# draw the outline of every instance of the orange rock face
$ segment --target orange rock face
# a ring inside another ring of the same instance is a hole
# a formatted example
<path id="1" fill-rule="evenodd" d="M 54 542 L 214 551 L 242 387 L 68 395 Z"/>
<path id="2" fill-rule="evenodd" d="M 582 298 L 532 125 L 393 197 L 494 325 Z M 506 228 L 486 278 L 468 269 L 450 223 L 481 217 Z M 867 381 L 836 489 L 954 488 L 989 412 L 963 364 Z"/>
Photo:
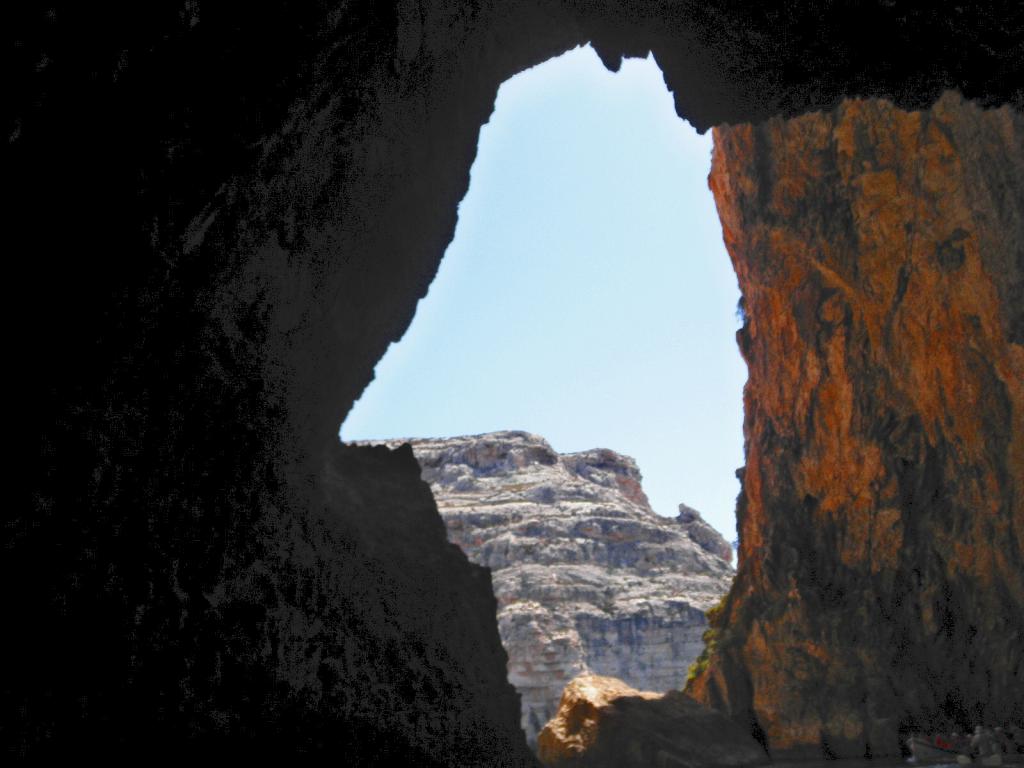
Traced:
<path id="1" fill-rule="evenodd" d="M 558 711 L 538 735 L 538 755 L 542 763 L 550 768 L 651 768 L 655 766 L 688 766 L 692 768 L 743 768 L 767 763 L 767 756 L 761 746 L 732 721 L 712 709 L 702 706 L 679 690 L 661 694 L 636 690 L 616 678 L 584 674 L 572 680 L 565 688 Z"/>
<path id="2" fill-rule="evenodd" d="M 661 694 L 636 690 L 616 678 L 588 675 L 573 679 L 566 687 L 561 700 L 558 715 L 547 724 L 538 736 L 538 755 L 545 765 L 571 764 L 582 759 L 585 753 L 594 746 L 598 736 L 602 716 L 614 700 L 626 696 L 651 700 L 660 698 Z"/>
<path id="3" fill-rule="evenodd" d="M 900 732 L 1024 719 L 1024 118 L 1008 107 L 985 111 L 948 92 L 929 111 L 903 112 L 884 100 L 846 100 L 834 112 L 716 129 L 711 185 L 744 299 L 745 324 L 737 336 L 750 373 L 745 393 L 747 461 L 739 507 L 740 569 L 721 616 L 709 665 L 690 685 L 692 695 L 762 729 L 774 753 L 897 754 Z"/>

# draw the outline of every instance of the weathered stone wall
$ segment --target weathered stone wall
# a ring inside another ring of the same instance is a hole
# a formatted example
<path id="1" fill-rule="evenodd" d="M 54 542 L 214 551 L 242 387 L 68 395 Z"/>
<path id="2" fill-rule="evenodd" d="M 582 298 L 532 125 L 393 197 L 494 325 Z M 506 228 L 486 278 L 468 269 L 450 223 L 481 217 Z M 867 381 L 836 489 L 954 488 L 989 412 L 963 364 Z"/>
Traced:
<path id="1" fill-rule="evenodd" d="M 830 106 L 843 94 L 889 96 L 905 107 L 927 105 L 947 86 L 994 104 L 1020 100 L 1021 9 L 1017 3 L 975 3 L 945 15 L 930 4 L 836 4 L 664 2 L 347 2 L 234 4 L 165 0 L 151 3 L 15 4 L 5 23 L 10 55 L 3 175 L 8 189 L 5 300 L 13 491 L 0 562 L 9 646 L 2 686 L 2 740 L 14 754 L 93 756 L 195 754 L 344 753 L 348 764 L 478 762 L 487 751 L 517 759 L 517 745 L 490 741 L 516 714 L 492 704 L 506 695 L 486 682 L 465 690 L 459 680 L 491 680 L 500 660 L 496 636 L 480 624 L 491 611 L 472 582 L 480 573 L 452 558 L 439 536 L 417 537 L 422 577 L 463 581 L 462 598 L 437 597 L 440 616 L 453 605 L 477 605 L 464 624 L 409 633 L 434 607 L 384 599 L 380 613 L 366 606 L 406 584 L 387 523 L 390 499 L 418 499 L 407 512 L 434 520 L 411 463 L 392 474 L 387 461 L 353 459 L 354 471 L 337 475 L 336 429 L 388 344 L 402 335 L 449 242 L 478 136 L 502 80 L 588 39 L 613 67 L 621 53 L 657 55 L 681 115 L 701 128 Z M 337 703 L 366 698 L 380 704 L 380 732 Z M 315 650 L 343 638 L 344 662 L 320 672 Z"/>
<path id="2" fill-rule="evenodd" d="M 737 580 L 721 619 L 711 668 L 690 690 L 745 719 L 751 709 L 775 752 L 794 750 L 852 756 L 898 753 L 898 730 L 960 729 L 1024 718 L 1024 193 L 1024 117 L 1010 108 L 987 111 L 948 92 L 930 110 L 907 113 L 882 100 L 846 100 L 833 112 L 717 129 L 710 185 L 715 195 L 727 245 L 739 278 L 747 320 L 737 337 L 751 374 L 745 391 L 747 458 L 739 516 L 741 556 Z"/>

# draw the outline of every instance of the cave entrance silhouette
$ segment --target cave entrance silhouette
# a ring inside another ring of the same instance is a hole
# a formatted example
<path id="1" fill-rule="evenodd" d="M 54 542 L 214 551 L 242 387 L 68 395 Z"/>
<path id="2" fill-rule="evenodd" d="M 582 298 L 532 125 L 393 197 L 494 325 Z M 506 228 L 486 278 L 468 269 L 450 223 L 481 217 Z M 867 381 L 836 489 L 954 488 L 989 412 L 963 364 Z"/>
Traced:
<path id="1" fill-rule="evenodd" d="M 679 117 L 655 59 L 625 59 L 617 74 L 607 70 L 591 47 L 579 47 L 515 76 L 501 86 L 490 121 L 482 128 L 468 192 L 460 205 L 458 227 L 438 273 L 405 336 L 377 364 L 375 378 L 340 428 L 343 441 L 473 434 L 510 429 L 539 433 L 560 453 L 602 446 L 636 458 L 644 477 L 644 488 L 656 512 L 674 516 L 681 501 L 696 509 L 731 542 L 735 537 L 736 468 L 743 466 L 742 391 L 747 372 L 736 345 L 739 293 L 706 179 L 710 167 L 711 133 L 701 136 Z"/>
<path id="2" fill-rule="evenodd" d="M 733 573 L 721 559 L 735 539 L 736 468 L 743 465 L 742 392 L 747 372 L 736 345 L 739 293 L 708 184 L 712 142 L 679 118 L 654 57 L 625 60 L 616 73 L 607 70 L 591 47 L 580 47 L 513 77 L 500 87 L 491 120 L 482 127 L 468 192 L 459 206 L 458 226 L 437 275 L 405 335 L 377 365 L 375 379 L 351 411 L 340 432 L 343 442 L 447 437 L 501 432 L 476 441 L 481 450 L 447 449 L 426 441 L 413 444 L 454 541 L 473 562 L 490 568 L 499 605 L 498 627 L 509 658 L 509 680 L 521 694 L 523 732 L 534 749 L 542 726 L 555 714 L 564 684 L 583 671 L 612 676 L 641 689 L 680 689 L 703 646 L 705 612 L 730 587 Z M 495 500 L 520 495 L 531 502 L 558 503 L 543 519 L 522 524 L 545 529 L 543 547 L 572 546 L 576 522 L 586 516 L 588 563 L 602 573 L 582 576 L 525 549 L 490 538 L 498 524 L 475 536 L 464 527 L 476 508 L 452 501 L 452 494 L 484 493 L 492 518 L 512 509 Z M 583 591 L 601 581 L 585 611 L 543 602 L 524 624 L 522 611 L 505 611 L 509 590 L 544 577 Z M 503 471 L 464 457 L 507 452 L 512 465 L 540 456 L 534 476 L 493 477 Z M 622 597 L 622 578 L 641 579 L 648 607 L 638 611 Z M 537 679 L 532 658 L 537 647 L 557 656 L 544 680 Z M 614 526 L 634 526 L 637 545 L 614 544 Z M 617 511 L 598 513 L 581 500 L 589 495 Z M 690 508 L 697 508 L 725 540 L 707 530 Z M 605 636 L 618 638 L 609 650 L 598 647 Z M 628 639 L 635 635 L 659 639 L 654 645 Z M 665 520 L 651 519 L 646 500 Z M 597 478 L 581 492 L 570 487 Z M 700 587 L 682 585 L 681 573 Z"/>

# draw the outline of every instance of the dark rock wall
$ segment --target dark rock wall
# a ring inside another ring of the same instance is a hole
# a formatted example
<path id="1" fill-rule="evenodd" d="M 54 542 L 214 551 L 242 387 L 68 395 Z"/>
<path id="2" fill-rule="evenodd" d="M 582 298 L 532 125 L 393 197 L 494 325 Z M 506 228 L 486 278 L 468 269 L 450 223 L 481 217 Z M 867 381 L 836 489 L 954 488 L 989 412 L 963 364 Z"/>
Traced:
<path id="1" fill-rule="evenodd" d="M 751 373 L 745 391 L 747 458 L 740 504 L 741 567 L 717 630 L 717 657 L 690 690 L 744 718 L 751 708 L 774 750 L 850 756 L 897 754 L 899 730 L 961 730 L 1024 718 L 1024 337 L 1024 117 L 1010 107 L 987 111 L 949 92 L 928 111 L 906 112 L 880 100 L 844 101 L 835 111 L 716 130 L 711 182 L 748 317 L 737 338 Z"/>
<path id="2" fill-rule="evenodd" d="M 701 128 L 833 104 L 843 92 L 890 96 L 906 107 L 928 103 L 949 85 L 991 104 L 1020 100 L 1021 9 L 1013 3 L 982 3 L 952 15 L 884 3 L 855 13 L 880 35 L 865 54 L 844 9 L 765 4 L 743 12 L 716 3 L 482 3 L 352 2 L 220 4 L 187 2 L 15 5 L 5 21 L 10 76 L 4 157 L 6 190 L 8 374 L 15 489 L 3 535 L 2 571 L 9 645 L 3 685 L 3 743 L 18 754 L 229 750 L 230 754 L 342 750 L 351 765 L 404 755 L 411 764 L 478 762 L 483 752 L 520 760 L 509 689 L 496 682 L 502 659 L 480 575 L 431 533 L 400 544 L 385 519 L 441 530 L 411 462 L 337 450 L 336 429 L 387 345 L 402 334 L 450 239 L 479 129 L 504 78 L 590 38 L 612 66 L 620 52 L 642 54 L 653 47 L 682 114 Z M 412 576 L 447 586 L 412 603 L 400 594 Z M 347 704 L 364 699 L 381 713 L 370 722 Z"/>

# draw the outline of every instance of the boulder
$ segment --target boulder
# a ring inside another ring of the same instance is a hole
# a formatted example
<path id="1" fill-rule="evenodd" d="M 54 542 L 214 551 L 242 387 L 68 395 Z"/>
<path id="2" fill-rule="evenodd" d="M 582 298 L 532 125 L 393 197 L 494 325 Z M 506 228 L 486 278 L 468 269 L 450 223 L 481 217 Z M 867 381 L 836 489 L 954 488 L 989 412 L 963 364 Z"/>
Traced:
<path id="1" fill-rule="evenodd" d="M 551 768 L 650 768 L 717 766 L 755 766 L 768 762 L 768 754 L 748 731 L 718 712 L 701 705 L 680 691 L 671 691 L 664 694 L 637 690 L 614 678 L 589 675 L 574 679 L 565 689 L 557 714 L 542 730 L 538 739 L 538 753 L 542 763 Z"/>

